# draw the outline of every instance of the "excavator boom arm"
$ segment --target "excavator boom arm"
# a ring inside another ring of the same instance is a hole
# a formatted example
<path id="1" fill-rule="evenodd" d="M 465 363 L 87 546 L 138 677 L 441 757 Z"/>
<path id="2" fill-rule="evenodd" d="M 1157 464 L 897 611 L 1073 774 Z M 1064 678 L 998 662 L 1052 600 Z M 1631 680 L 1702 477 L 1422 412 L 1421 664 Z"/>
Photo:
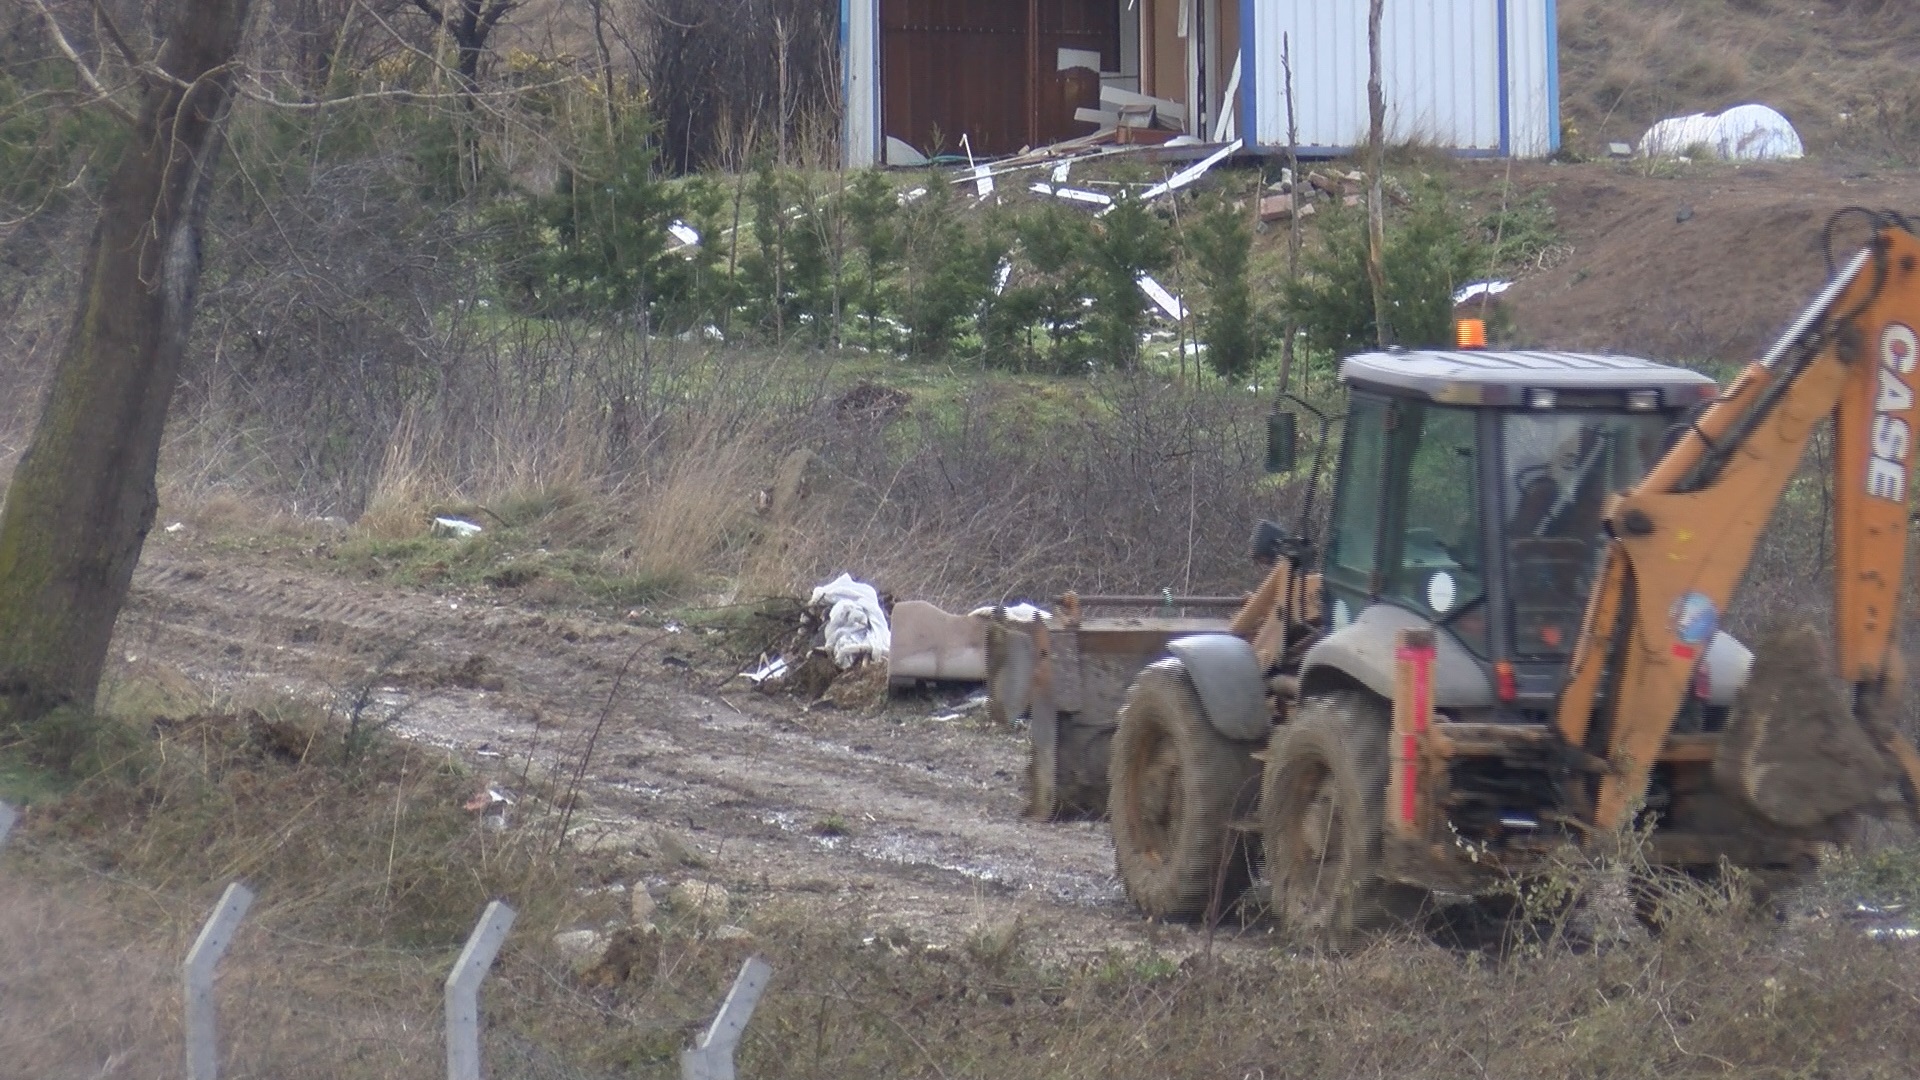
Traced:
<path id="1" fill-rule="evenodd" d="M 1604 829 L 1622 825 L 1645 792 L 1652 763 L 1669 736 L 1700 662 L 1817 425 L 1831 415 L 1835 420 L 1836 656 L 1840 675 L 1855 688 L 1856 703 L 1885 694 L 1894 664 L 1894 632 L 1904 569 L 1909 479 L 1920 412 L 1915 399 L 1920 377 L 1920 241 L 1896 219 L 1881 218 L 1870 246 L 1854 257 L 1767 357 L 1749 366 L 1633 490 L 1614 498 L 1606 518 L 1610 539 L 1574 653 L 1571 675 L 1555 717 L 1562 739 L 1603 764 L 1592 793 L 1592 824 Z M 1920 753 L 1889 728 L 1873 732 L 1905 775 L 1910 806 L 1920 788 Z"/>

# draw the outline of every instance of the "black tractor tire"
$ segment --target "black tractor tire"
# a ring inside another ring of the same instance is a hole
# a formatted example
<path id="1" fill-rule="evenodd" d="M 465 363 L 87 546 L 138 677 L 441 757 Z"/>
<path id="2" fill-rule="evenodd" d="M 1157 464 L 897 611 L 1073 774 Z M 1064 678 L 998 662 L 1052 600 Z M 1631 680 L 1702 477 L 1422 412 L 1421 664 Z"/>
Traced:
<path id="1" fill-rule="evenodd" d="M 1130 900 L 1146 915 L 1171 919 L 1193 919 L 1234 901 L 1251 880 L 1250 860 L 1257 853 L 1229 827 L 1238 818 L 1250 818 L 1259 792 L 1258 744 L 1228 740 L 1211 726 L 1188 674 L 1179 660 L 1164 660 L 1147 667 L 1136 678 L 1121 709 L 1111 747 L 1109 806 L 1118 873 Z"/>
<path id="2" fill-rule="evenodd" d="M 1379 875 L 1388 770 L 1389 707 L 1383 700 L 1362 691 L 1339 691 L 1309 696 L 1272 735 L 1262 790 L 1261 810 L 1266 868 L 1271 887 L 1271 914 L 1285 933 L 1303 945 L 1335 951 L 1350 949 L 1370 935 L 1402 925 L 1417 915 L 1426 898 L 1422 890 L 1382 880 Z"/>

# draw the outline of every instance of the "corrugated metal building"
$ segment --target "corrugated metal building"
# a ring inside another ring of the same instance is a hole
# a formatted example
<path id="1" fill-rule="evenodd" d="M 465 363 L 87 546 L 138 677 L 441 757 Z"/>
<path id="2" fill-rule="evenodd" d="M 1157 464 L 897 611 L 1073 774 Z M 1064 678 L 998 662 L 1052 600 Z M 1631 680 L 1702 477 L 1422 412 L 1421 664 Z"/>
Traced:
<path id="1" fill-rule="evenodd" d="M 889 138 L 924 153 L 954 152 L 964 134 L 973 153 L 990 156 L 1090 133 L 1096 125 L 1074 119 L 1076 110 L 1099 107 L 1103 85 L 1179 104 L 1187 130 L 1202 138 L 1242 135 L 1254 147 L 1276 151 L 1288 144 L 1283 42 L 1291 61 L 1300 146 L 1309 155 L 1335 155 L 1364 144 L 1367 130 L 1367 0 L 842 0 L 846 160 L 858 166 L 886 161 Z M 1390 141 L 1417 141 L 1467 154 L 1544 157 L 1559 147 L 1556 0 L 1386 0 L 1381 33 Z"/>

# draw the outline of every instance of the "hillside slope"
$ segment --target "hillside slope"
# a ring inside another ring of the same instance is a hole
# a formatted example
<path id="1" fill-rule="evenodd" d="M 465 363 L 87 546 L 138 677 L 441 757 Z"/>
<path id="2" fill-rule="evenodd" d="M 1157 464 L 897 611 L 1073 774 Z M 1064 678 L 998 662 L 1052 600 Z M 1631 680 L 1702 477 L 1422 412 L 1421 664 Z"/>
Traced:
<path id="1" fill-rule="evenodd" d="M 1608 141 L 1632 142 L 1657 118 L 1691 112 L 1712 112 L 1749 101 L 1767 104 L 1788 115 L 1812 151 L 1914 161 L 1920 158 L 1920 5 L 1908 0 L 1560 0 L 1562 107 L 1568 148 L 1583 154 L 1603 153 Z"/>
<path id="2" fill-rule="evenodd" d="M 1821 254 L 1823 228 L 1833 212 L 1845 207 L 1920 209 L 1920 175 L 1904 170 L 1867 175 L 1814 160 L 1784 165 L 1690 166 L 1675 176 L 1649 176 L 1640 164 L 1531 165 L 1515 170 L 1515 187 L 1545 187 L 1569 254 L 1553 267 L 1523 277 L 1507 297 L 1521 343 L 1640 354 L 1669 360 L 1742 362 L 1759 355 L 1817 292 L 1827 273 Z M 1863 234 L 1857 221 L 1838 231 L 1834 244 L 1843 256 Z"/>

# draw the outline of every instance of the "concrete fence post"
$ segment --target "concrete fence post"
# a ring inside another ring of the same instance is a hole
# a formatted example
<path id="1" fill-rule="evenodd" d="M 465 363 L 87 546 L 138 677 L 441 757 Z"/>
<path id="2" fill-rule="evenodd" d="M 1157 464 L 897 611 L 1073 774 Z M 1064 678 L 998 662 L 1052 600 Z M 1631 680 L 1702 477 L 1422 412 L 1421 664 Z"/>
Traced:
<path id="1" fill-rule="evenodd" d="M 747 960 L 710 1027 L 693 1048 L 682 1053 L 682 1080 L 736 1080 L 734 1054 L 746 1027 L 772 973 L 770 965 L 762 958 L 755 956 Z"/>
<path id="2" fill-rule="evenodd" d="M 445 983 L 445 1012 L 448 1080 L 482 1080 L 479 1036 L 478 991 L 516 917 L 515 910 L 500 901 L 491 901 L 473 930 Z"/>
<path id="3" fill-rule="evenodd" d="M 233 882 L 224 892 L 216 908 L 204 925 L 184 964 L 184 989 L 187 1080 L 216 1080 L 218 1063 L 213 979 L 216 967 L 229 946 L 235 930 L 254 900 L 253 892 L 239 882 Z"/>

